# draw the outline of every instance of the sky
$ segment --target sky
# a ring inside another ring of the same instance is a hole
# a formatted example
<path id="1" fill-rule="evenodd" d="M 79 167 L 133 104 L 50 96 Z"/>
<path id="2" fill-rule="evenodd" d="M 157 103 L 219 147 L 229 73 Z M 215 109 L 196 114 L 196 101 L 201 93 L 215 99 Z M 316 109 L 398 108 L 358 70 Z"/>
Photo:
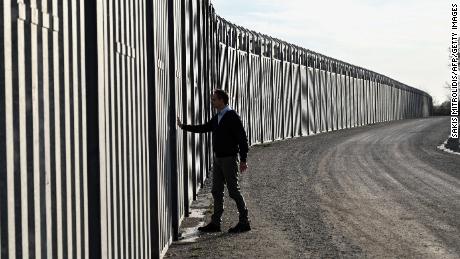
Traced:
<path id="1" fill-rule="evenodd" d="M 429 93 L 433 98 L 434 104 L 438 104 L 448 99 L 449 92 L 445 84 L 450 82 L 449 51 L 451 40 L 451 4 L 456 3 L 460 8 L 460 1 L 436 0 L 332 0 L 328 1 L 292 0 L 211 0 L 218 15 L 236 24 L 283 40 L 305 48 L 382 74 L 401 82 Z"/>

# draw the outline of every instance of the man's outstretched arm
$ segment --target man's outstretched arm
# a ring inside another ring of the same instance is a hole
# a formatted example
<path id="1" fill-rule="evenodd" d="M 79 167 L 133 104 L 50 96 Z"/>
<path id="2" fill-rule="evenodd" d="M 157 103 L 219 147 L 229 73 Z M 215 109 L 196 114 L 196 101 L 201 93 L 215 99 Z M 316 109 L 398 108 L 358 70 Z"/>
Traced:
<path id="1" fill-rule="evenodd" d="M 177 121 L 177 123 L 179 127 L 185 131 L 187 131 L 197 133 L 203 133 L 210 132 L 212 131 L 212 127 L 213 121 L 216 117 L 215 115 L 213 118 L 204 124 L 200 125 L 188 125 L 182 124 L 178 116 Z"/>

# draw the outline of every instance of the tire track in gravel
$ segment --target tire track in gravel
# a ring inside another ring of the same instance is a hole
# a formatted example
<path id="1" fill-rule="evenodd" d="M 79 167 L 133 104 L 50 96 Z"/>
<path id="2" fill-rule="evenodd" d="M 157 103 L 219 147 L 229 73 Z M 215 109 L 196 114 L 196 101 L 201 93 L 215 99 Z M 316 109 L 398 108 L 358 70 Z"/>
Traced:
<path id="1" fill-rule="evenodd" d="M 395 126 L 384 127 L 360 133 L 337 145 L 337 151 L 329 152 L 323 156 L 319 164 L 319 171 L 322 181 L 315 186 L 321 197 L 321 206 L 327 210 L 325 221 L 337 227 L 335 235 L 341 235 L 351 239 L 353 244 L 358 245 L 368 257 L 393 257 L 458 258 L 460 254 L 460 238 L 459 234 L 460 220 L 460 182 L 458 178 L 460 171 L 460 161 L 455 156 L 448 154 L 441 154 L 442 159 L 447 163 L 456 164 L 457 177 L 452 176 L 453 172 L 445 167 L 433 167 L 425 156 L 419 157 L 421 139 L 434 128 L 440 129 L 439 123 L 444 119 L 435 118 L 427 120 L 410 120 Z M 430 153 L 441 152 L 436 150 L 437 143 L 430 143 L 430 147 L 424 146 L 425 151 L 431 149 Z M 442 142 L 443 136 L 438 141 Z"/>

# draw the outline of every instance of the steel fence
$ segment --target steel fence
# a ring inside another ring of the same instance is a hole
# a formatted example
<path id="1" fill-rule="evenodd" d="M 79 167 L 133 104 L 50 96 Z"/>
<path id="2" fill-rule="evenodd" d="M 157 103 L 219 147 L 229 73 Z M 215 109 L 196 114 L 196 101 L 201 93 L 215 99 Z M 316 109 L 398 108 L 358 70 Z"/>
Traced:
<path id="1" fill-rule="evenodd" d="M 0 258 L 156 258 L 164 254 L 172 240 L 178 239 L 181 221 L 190 214 L 190 206 L 209 174 L 212 162 L 210 134 L 197 135 L 177 130 L 174 119 L 179 115 L 186 124 L 201 124 L 213 116 L 209 96 L 216 87 L 230 92 L 230 104 L 240 115 L 251 145 L 394 120 L 430 116 L 432 108 L 432 98 L 424 92 L 382 75 L 235 25 L 218 16 L 209 1 L 190 0 L 116 1 L 67 0 L 19 1 L 4 0 L 0 6 L 0 165 Z"/>

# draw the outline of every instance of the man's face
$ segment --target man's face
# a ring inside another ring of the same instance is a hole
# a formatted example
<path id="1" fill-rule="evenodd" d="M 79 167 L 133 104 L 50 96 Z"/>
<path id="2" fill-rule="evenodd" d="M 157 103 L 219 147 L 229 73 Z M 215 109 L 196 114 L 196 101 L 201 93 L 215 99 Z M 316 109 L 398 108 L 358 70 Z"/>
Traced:
<path id="1" fill-rule="evenodd" d="M 215 93 L 211 96 L 211 100 L 213 108 L 220 109 L 222 109 L 225 105 L 223 99 L 219 99 L 219 98 Z"/>

